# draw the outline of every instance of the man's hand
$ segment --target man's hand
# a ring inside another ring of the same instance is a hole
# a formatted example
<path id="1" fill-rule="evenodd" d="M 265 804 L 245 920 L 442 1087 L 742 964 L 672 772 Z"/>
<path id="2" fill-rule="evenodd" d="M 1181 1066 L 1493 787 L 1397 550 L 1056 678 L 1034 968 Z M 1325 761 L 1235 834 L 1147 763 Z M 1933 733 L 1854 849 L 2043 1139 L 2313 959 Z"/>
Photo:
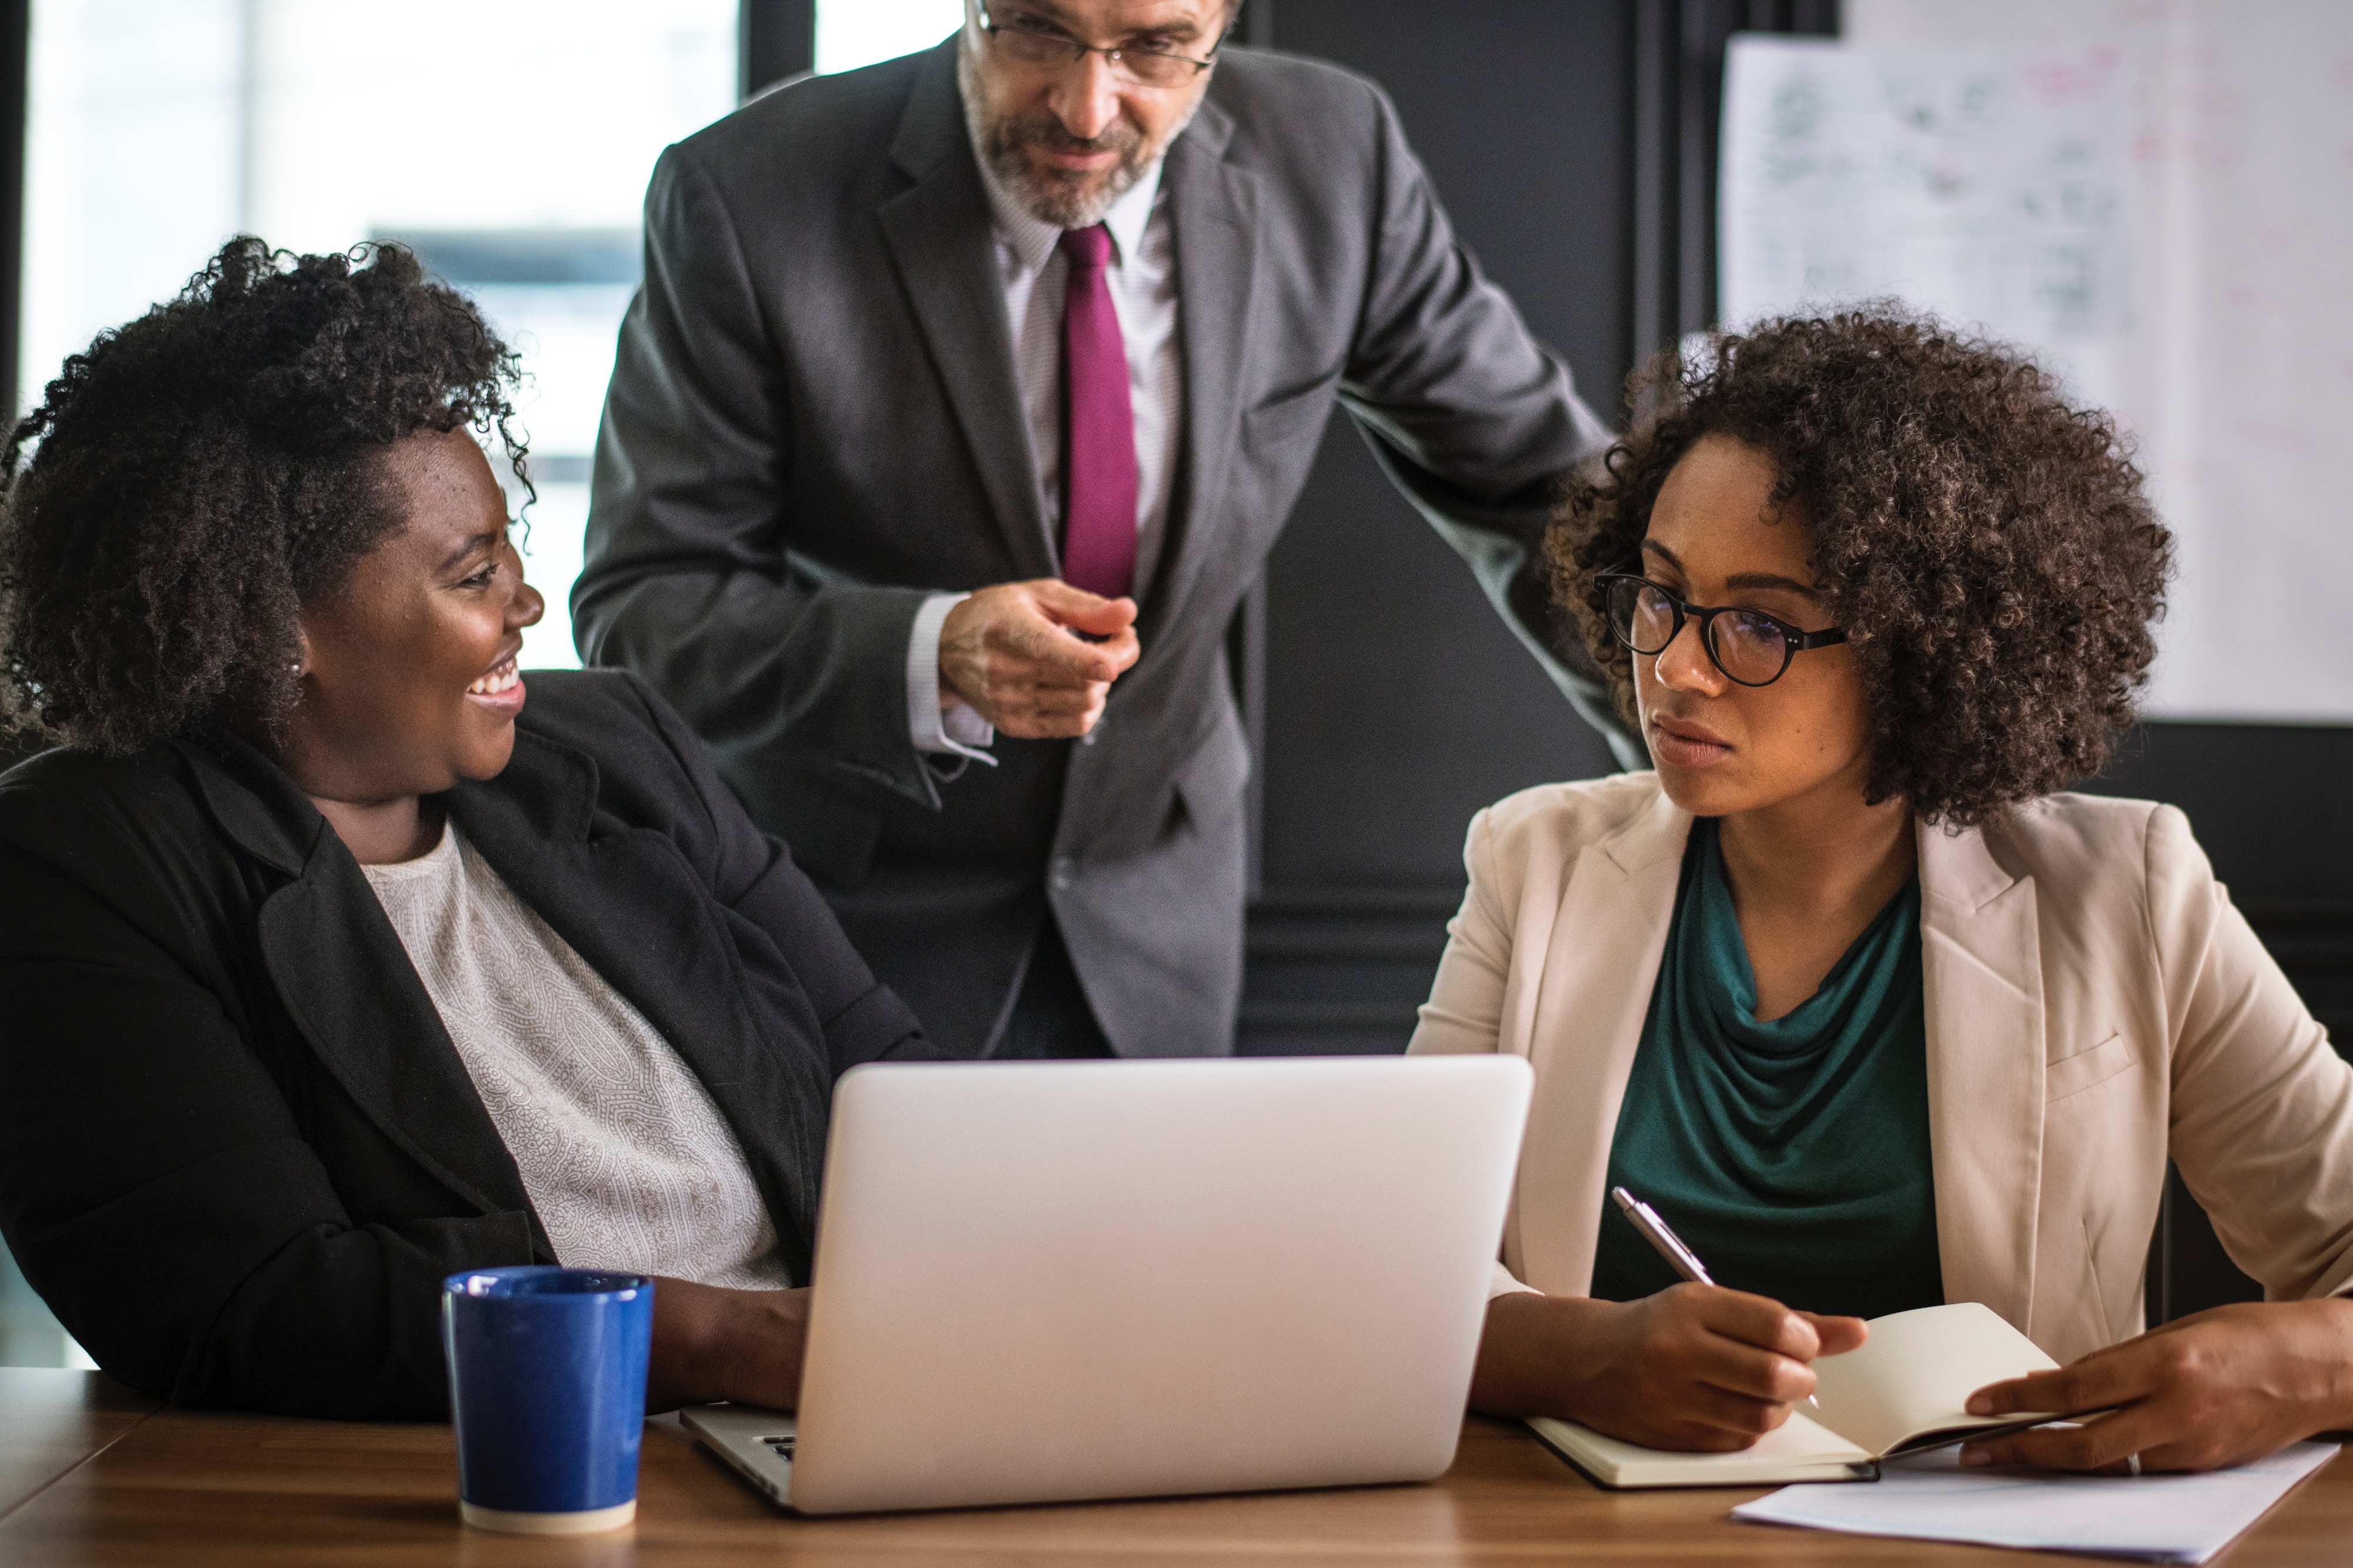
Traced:
<path id="1" fill-rule="evenodd" d="M 811 1290 L 807 1289 L 747 1291 L 658 1277 L 648 1380 L 648 1410 L 655 1414 L 687 1405 L 728 1401 L 779 1409 L 797 1409 L 802 1373 Z"/>
<path id="2" fill-rule="evenodd" d="M 2204 1470 L 2250 1462 L 2304 1437 L 2353 1421 L 2353 1301 L 2333 1300 L 2230 1305 L 2191 1315 L 2058 1369 L 1990 1385 L 1969 1397 L 1970 1414 L 2115 1412 L 2074 1427 L 2034 1429 L 1966 1446 L 1960 1458 L 1965 1465 L 2029 1465 L 2061 1469 L 2126 1473 L 2128 1456 L 2138 1455 L 2142 1470 Z"/>
<path id="3" fill-rule="evenodd" d="M 1105 599 L 1052 578 L 982 588 L 953 607 L 943 625 L 939 651 L 943 701 L 960 698 L 1000 731 L 1021 739 L 1073 738 L 1089 733 L 1103 710 L 1112 681 L 1134 663 L 1141 650 L 1134 628 L 1137 607 L 1131 598 Z"/>
<path id="4" fill-rule="evenodd" d="M 1688 1283 L 1627 1303 L 1516 1293 L 1492 1300 L 1471 1395 L 1472 1407 L 1503 1415 L 1546 1414 L 1572 1418 L 1602 1433 L 1650 1447 L 1683 1451 L 1730 1451 L 1745 1448 L 1786 1420 L 1793 1404 L 1808 1397 L 1814 1388 L 1813 1358 L 1855 1349 L 1868 1333 L 1861 1320 L 1796 1312 L 1763 1296 Z"/>

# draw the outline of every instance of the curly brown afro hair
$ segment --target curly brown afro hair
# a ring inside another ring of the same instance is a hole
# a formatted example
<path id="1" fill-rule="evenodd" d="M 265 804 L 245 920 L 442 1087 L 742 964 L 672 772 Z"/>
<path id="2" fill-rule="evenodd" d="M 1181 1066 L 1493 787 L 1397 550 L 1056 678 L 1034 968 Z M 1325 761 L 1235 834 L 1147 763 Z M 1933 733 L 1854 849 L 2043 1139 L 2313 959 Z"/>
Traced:
<path id="1" fill-rule="evenodd" d="M 347 254 L 296 257 L 248 236 L 230 241 L 179 296 L 71 356 L 7 444 L 0 512 L 0 726 L 111 754 L 126 754 L 223 721 L 276 724 L 298 700 L 299 606 L 333 594 L 360 558 L 399 525 L 398 501 L 383 479 L 381 459 L 398 439 L 424 431 L 496 428 L 519 475 L 526 445 L 510 425 L 517 362 L 467 300 L 425 277 L 414 255 L 396 245 L 363 246 Z"/>
<path id="2" fill-rule="evenodd" d="M 1768 322 L 1745 334 L 1718 336 L 1694 363 L 1670 351 L 1636 384 L 1651 410 L 1568 490 L 1546 542 L 1556 588 L 1634 721 L 1632 660 L 1606 626 L 1598 575 L 1637 562 L 1654 502 L 1671 469 L 1703 437 L 1725 435 L 1769 454 L 1779 474 L 1769 505 L 1799 502 L 1813 533 L 1811 563 L 1820 592 L 1854 648 L 1873 721 L 1872 802 L 1902 797 L 1922 819 L 1967 827 L 2097 772 L 2134 715 L 2171 564 L 2171 537 L 2157 520 L 2126 442 L 2106 415 L 2069 405 L 2055 378 L 2013 353 L 1888 306 Z"/>

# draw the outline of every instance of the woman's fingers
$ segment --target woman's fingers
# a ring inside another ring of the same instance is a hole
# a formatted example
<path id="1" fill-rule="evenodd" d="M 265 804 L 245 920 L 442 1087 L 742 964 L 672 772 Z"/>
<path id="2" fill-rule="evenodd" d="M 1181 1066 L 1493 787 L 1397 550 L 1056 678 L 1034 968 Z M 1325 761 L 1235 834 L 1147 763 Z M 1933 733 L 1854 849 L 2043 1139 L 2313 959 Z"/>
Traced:
<path id="1" fill-rule="evenodd" d="M 2144 1338 L 2097 1352 L 2064 1367 L 1991 1384 L 1972 1393 L 1965 1406 L 1970 1415 L 1988 1415 L 2045 1412 L 2062 1415 L 2109 1408 L 2148 1394 L 2156 1385 L 2156 1358 Z"/>
<path id="2" fill-rule="evenodd" d="M 2109 1469 L 2137 1455 L 2142 1469 L 2204 1470 L 2260 1458 L 2299 1438 L 2342 1423 L 2353 1411 L 2353 1303 L 2330 1299 L 2312 1301 L 2236 1304 L 2202 1312 L 2084 1358 L 2072 1366 L 1980 1389 L 1968 1404 L 1973 1413 L 2115 1411 L 2074 1428 L 2040 1429 L 1968 1446 L 1966 1462 L 2031 1464 L 2067 1469 Z"/>
<path id="3" fill-rule="evenodd" d="M 2121 1353 L 2138 1341 L 2097 1352 L 2066 1367 L 1992 1384 L 1971 1394 L 1965 1406 L 1971 1415 L 1992 1415 L 2044 1412 L 2065 1415 L 2119 1407 L 2116 1414 L 2084 1423 L 2041 1427 L 1964 1446 L 1960 1462 L 1969 1466 L 2020 1465 L 2078 1471 L 2125 1469 L 2127 1457 L 2165 1442 L 2168 1434 L 2146 1405 L 2135 1405 L 2151 1392 L 2155 1383 L 2145 1357 Z"/>
<path id="4" fill-rule="evenodd" d="M 1689 1376 L 1699 1384 L 1739 1398 L 1786 1405 L 1805 1399 L 1813 1392 L 1816 1378 L 1805 1361 L 1719 1337 L 1702 1343 L 1688 1363 Z"/>
<path id="5" fill-rule="evenodd" d="M 1709 1428 L 1738 1437 L 1743 1447 L 1785 1423 L 1791 1409 L 1791 1401 L 1752 1398 L 1705 1384 L 1692 1390 L 1683 1413 L 1692 1420 Z"/>
<path id="6" fill-rule="evenodd" d="M 1804 1320 L 1814 1331 L 1819 1345 L 1816 1356 L 1841 1354 L 1859 1348 L 1868 1340 L 1868 1327 L 1864 1320 L 1854 1317 L 1798 1312 L 1797 1316 Z"/>
<path id="7" fill-rule="evenodd" d="M 1683 1356 L 1688 1375 L 1696 1383 L 1738 1398 L 1783 1405 L 1809 1396 L 1816 1381 L 1808 1363 L 1820 1351 L 1820 1336 L 1812 1323 L 1771 1299 L 1715 1287 L 1682 1286 L 1675 1288 L 1700 1331 Z"/>
<path id="8" fill-rule="evenodd" d="M 1820 1352 L 1818 1334 L 1808 1315 L 1792 1311 L 1773 1299 L 1718 1287 L 1681 1285 L 1665 1294 L 1683 1296 L 1703 1323 L 1716 1335 L 1806 1362 Z"/>
<path id="9" fill-rule="evenodd" d="M 2071 1471 L 2125 1474 L 2206 1469 L 2262 1457 L 2270 1447 L 2242 1450 L 2231 1446 L 2216 1447 L 2210 1434 L 2186 1432 L 2179 1413 L 2167 1410 L 2159 1401 L 2147 1401 L 2082 1424 L 2053 1425 L 1965 1445 L 1960 1457 L 1964 1466 L 2022 1466 Z M 2137 1472 L 2130 1462 L 2137 1456 L 2139 1463 Z"/>

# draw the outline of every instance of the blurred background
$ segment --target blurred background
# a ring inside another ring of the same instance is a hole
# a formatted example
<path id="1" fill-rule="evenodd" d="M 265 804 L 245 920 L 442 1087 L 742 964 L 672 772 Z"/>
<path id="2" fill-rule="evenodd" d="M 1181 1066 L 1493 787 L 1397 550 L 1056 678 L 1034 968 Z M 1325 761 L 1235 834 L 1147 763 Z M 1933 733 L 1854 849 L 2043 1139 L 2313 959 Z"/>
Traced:
<path id="1" fill-rule="evenodd" d="M 2340 1041 L 2353 1027 L 2353 850 L 2338 803 L 2353 758 L 2353 651 L 2335 596 L 2353 585 L 2353 534 L 2334 472 L 2338 427 L 2353 405 L 2353 7 L 2316 0 L 1247 0 L 1238 37 L 1361 69 L 1388 89 L 1463 239 L 1613 420 L 1630 368 L 1689 334 L 1777 310 L 1888 292 L 1988 326 L 2031 347 L 2134 432 L 2185 560 L 2150 718 L 2095 787 L 2180 804 L 2259 932 Z M 579 563 L 590 454 L 618 321 L 639 277 L 639 200 L 659 150 L 792 75 L 844 70 L 934 44 L 959 25 L 963 0 L 487 0 L 390 7 L 332 0 L 0 0 L 0 395 L 21 411 L 77 347 L 175 291 L 230 233 L 310 251 L 396 237 L 476 300 L 523 354 L 533 482 L 526 565 L 550 603 L 525 663 L 575 663 L 563 605 Z M 1391 490 L 1343 419 L 1231 638 L 1255 753 L 1253 890 L 1240 1046 L 1256 1054 L 1400 1050 L 1463 887 L 1459 847 L 1472 811 L 1525 784 L 1608 772 L 1610 760 L 1518 647 L 1459 563 Z M 2151 1321 L 2248 1293 L 2178 1182 L 2151 1257 Z M 87 1364 L 2 1254 L 0 1364 Z"/>

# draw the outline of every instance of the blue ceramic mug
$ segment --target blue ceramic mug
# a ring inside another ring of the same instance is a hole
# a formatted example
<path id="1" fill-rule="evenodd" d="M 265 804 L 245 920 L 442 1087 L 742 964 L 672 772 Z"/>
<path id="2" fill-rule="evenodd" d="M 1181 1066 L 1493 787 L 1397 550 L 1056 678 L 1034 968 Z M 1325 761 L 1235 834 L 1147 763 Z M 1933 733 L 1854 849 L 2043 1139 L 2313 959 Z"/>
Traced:
<path id="1" fill-rule="evenodd" d="M 461 1517 L 470 1526 L 522 1533 L 584 1533 L 619 1528 L 634 1519 L 652 1321 L 653 1280 L 642 1275 L 529 1265 L 468 1270 L 445 1279 L 442 1323 L 458 1453 Z"/>

